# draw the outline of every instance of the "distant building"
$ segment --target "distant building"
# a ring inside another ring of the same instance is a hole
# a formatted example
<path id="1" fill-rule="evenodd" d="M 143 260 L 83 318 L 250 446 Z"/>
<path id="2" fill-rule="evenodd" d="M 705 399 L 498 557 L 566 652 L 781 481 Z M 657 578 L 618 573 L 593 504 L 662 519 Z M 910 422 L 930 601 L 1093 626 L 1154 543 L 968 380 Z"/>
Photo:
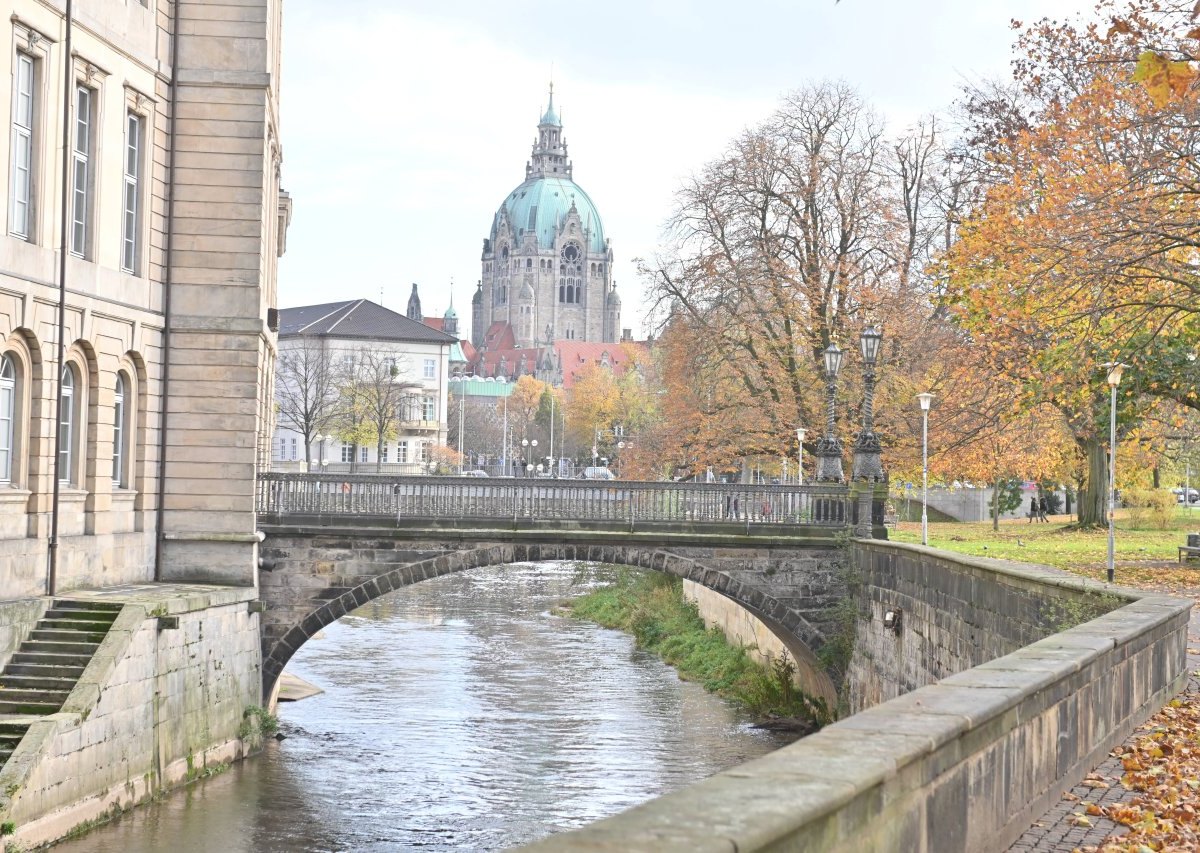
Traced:
<path id="1" fill-rule="evenodd" d="M 426 473 L 433 458 L 432 449 L 447 442 L 447 394 L 452 354 L 460 349 L 456 338 L 366 299 L 285 309 L 280 312 L 280 368 L 277 374 L 278 423 L 272 449 L 273 466 L 282 469 L 371 472 L 377 467 L 396 473 Z M 314 371 L 329 370 L 339 386 L 346 386 L 350 374 L 362 381 L 367 372 L 384 366 L 400 402 L 394 422 L 398 434 L 385 440 L 381 455 L 374 440 L 353 441 L 345 415 L 309 425 L 307 444 L 305 417 L 290 414 L 284 398 L 301 393 L 299 387 Z M 415 285 L 409 308 L 420 305 Z M 298 367 L 299 360 L 307 358 L 308 368 Z M 333 440 L 319 440 L 320 435 L 333 436 Z"/>
<path id="2" fill-rule="evenodd" d="M 554 106 L 552 86 L 548 106 L 539 122 L 530 160 L 526 165 L 525 180 L 506 197 L 495 214 L 488 237 L 484 241 L 481 262 L 481 279 L 472 302 L 472 345 L 485 350 L 488 337 L 511 337 L 512 349 L 529 349 L 551 340 L 563 340 L 616 343 L 620 329 L 620 302 L 612 277 L 613 252 L 596 205 L 573 179 L 573 165 L 568 159 L 563 125 Z"/>

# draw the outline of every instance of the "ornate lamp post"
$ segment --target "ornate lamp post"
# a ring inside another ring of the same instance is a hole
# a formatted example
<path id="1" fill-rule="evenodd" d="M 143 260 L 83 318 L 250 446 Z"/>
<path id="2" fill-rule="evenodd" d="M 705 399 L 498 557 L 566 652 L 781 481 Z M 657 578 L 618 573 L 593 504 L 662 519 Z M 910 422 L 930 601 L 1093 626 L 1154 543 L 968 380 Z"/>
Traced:
<path id="1" fill-rule="evenodd" d="M 922 501 L 922 513 L 921 517 L 922 527 L 922 544 L 928 546 L 927 511 L 927 482 L 928 464 L 927 441 L 928 414 L 931 402 L 934 395 L 928 392 L 924 392 L 917 395 L 922 412 Z"/>
<path id="2" fill-rule="evenodd" d="M 817 442 L 816 453 L 818 461 L 816 478 L 818 482 L 842 482 L 844 478 L 842 463 L 842 445 L 835 432 L 836 406 L 835 400 L 837 377 L 842 364 L 843 352 L 836 344 L 830 343 L 823 353 L 826 377 L 827 409 L 827 418 L 825 435 Z"/>
<path id="3" fill-rule="evenodd" d="M 1114 524 L 1115 502 L 1116 423 L 1116 402 L 1117 388 L 1120 382 L 1125 364 L 1118 362 L 1111 362 L 1101 365 L 1108 369 L 1107 382 L 1110 388 L 1110 444 L 1108 506 L 1107 578 L 1110 584 L 1114 582 L 1115 572 L 1115 528 Z"/>
<path id="4" fill-rule="evenodd" d="M 880 442 L 873 429 L 873 398 L 876 379 L 875 368 L 883 333 L 876 327 L 869 327 L 861 333 L 860 344 L 864 367 L 864 392 L 862 428 L 857 437 L 853 453 L 852 479 L 856 481 L 883 482 L 885 475 L 882 467 Z"/>

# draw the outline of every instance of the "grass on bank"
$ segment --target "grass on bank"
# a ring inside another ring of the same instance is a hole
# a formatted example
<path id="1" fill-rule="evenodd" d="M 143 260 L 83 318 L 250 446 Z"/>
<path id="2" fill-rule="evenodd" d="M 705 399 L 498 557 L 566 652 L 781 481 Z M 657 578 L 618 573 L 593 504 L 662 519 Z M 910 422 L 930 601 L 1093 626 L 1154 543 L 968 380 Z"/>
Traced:
<path id="1" fill-rule="evenodd" d="M 1107 556 L 1107 529 L 1079 530 L 1072 527 L 1069 516 L 1052 516 L 1049 523 L 1030 523 L 1025 519 L 1001 521 L 998 532 L 992 530 L 991 522 L 973 523 L 950 522 L 929 524 L 929 546 L 965 554 L 1051 566 L 1097 580 L 1105 580 Z M 1158 529 L 1145 523 L 1135 528 L 1127 510 L 1117 510 L 1115 520 L 1115 547 L 1116 581 L 1120 584 L 1161 588 L 1168 579 L 1185 585 L 1200 586 L 1200 560 L 1177 568 L 1163 568 L 1163 563 L 1177 564 L 1178 546 L 1185 544 L 1187 533 L 1200 531 L 1200 507 L 1189 509 L 1178 508 L 1167 529 Z M 889 535 L 894 541 L 920 543 L 920 522 L 902 522 Z"/>
<path id="2" fill-rule="evenodd" d="M 795 664 L 789 659 L 776 660 L 769 670 L 751 659 L 744 648 L 731 645 L 718 629 L 707 630 L 694 603 L 684 599 L 681 579 L 654 573 L 615 568 L 610 584 L 566 603 L 574 616 L 632 634 L 638 646 L 652 652 L 677 669 L 681 678 L 701 683 L 708 690 L 740 704 L 758 716 L 787 718 L 802 721 L 813 731 L 830 721 L 830 712 L 823 701 L 807 696 L 794 685 Z"/>

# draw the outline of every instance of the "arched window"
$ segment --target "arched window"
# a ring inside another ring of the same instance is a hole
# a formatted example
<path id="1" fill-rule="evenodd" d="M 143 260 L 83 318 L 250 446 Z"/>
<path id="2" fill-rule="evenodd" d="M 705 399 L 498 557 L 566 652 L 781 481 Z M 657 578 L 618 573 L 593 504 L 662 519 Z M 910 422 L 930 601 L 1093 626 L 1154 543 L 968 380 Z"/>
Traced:
<path id="1" fill-rule="evenodd" d="M 527 262 L 526 267 L 528 269 L 532 269 L 533 265 L 533 259 L 531 258 L 527 258 Z"/>
<path id="2" fill-rule="evenodd" d="M 74 448 L 78 430 L 77 415 L 78 410 L 76 393 L 77 389 L 75 370 L 71 364 L 63 366 L 60 412 L 59 451 L 59 481 L 66 484 L 75 484 L 74 464 L 76 459 Z"/>
<path id="3" fill-rule="evenodd" d="M 113 472 L 112 476 L 114 487 L 123 488 L 127 485 L 125 473 L 127 456 L 127 385 L 124 373 L 118 371 L 116 379 L 114 398 L 113 455 Z"/>
<path id="4" fill-rule="evenodd" d="M 559 301 L 564 303 L 565 299 L 565 289 L 564 285 L 560 281 L 559 292 Z"/>
<path id="5" fill-rule="evenodd" d="M 17 401 L 17 371 L 11 356 L 6 354 L 0 361 L 0 482 L 8 483 L 12 481 L 13 460 L 15 448 L 15 425 Z"/>

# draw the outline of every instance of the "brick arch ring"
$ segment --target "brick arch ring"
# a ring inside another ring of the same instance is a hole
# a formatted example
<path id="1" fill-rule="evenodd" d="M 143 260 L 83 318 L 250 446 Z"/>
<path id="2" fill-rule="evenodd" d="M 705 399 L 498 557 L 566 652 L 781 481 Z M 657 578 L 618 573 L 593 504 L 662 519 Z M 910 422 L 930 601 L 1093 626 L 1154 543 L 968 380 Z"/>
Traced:
<path id="1" fill-rule="evenodd" d="M 800 614 L 767 594 L 699 561 L 661 550 L 631 546 L 592 546 L 561 544 L 522 545 L 491 544 L 481 547 L 454 551 L 401 566 L 373 577 L 331 599 L 320 601 L 320 605 L 264 651 L 262 679 L 264 701 L 269 700 L 286 664 L 301 646 L 326 626 L 372 600 L 415 583 L 466 570 L 490 566 L 545 561 L 574 561 L 620 565 L 672 575 L 695 582 L 728 598 L 756 616 L 784 644 L 814 691 L 832 705 L 837 699 L 837 690 L 817 656 L 826 639 L 823 633 Z"/>

